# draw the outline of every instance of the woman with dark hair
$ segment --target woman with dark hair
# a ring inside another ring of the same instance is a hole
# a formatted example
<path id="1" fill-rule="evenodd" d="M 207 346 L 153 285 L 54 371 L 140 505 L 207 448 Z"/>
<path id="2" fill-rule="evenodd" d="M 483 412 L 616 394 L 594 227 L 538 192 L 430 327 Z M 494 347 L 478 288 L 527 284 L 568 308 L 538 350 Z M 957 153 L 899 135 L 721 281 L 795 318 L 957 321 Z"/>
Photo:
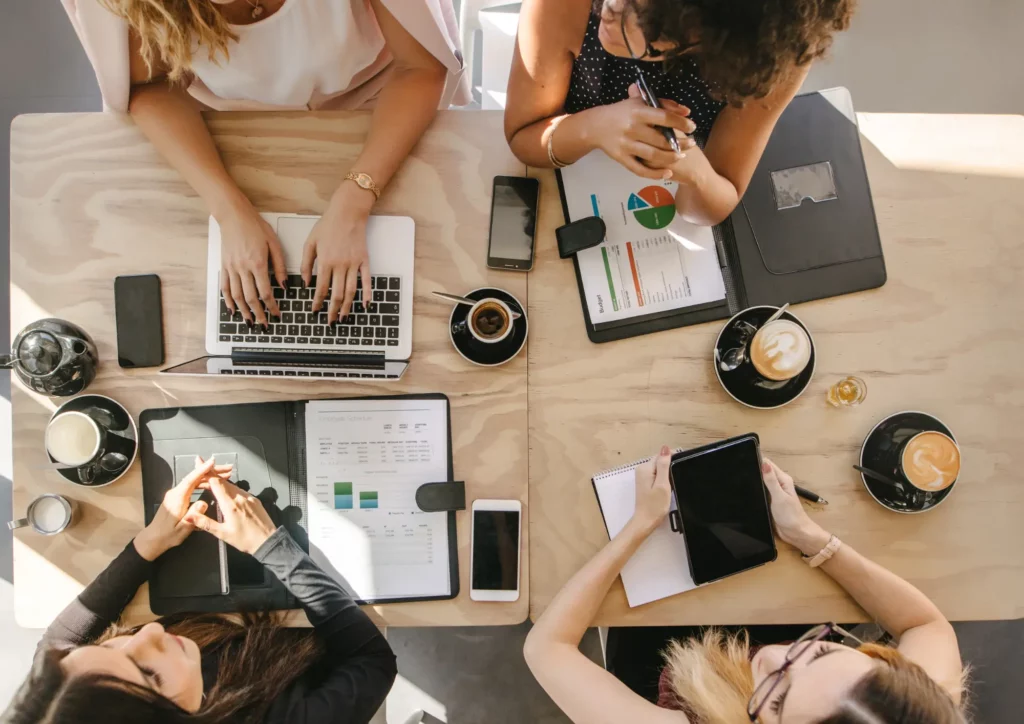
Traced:
<path id="1" fill-rule="evenodd" d="M 797 498 L 792 478 L 765 458 L 762 474 L 771 499 L 771 516 L 781 539 L 802 551 L 808 564 L 821 570 L 845 589 L 867 613 L 899 641 L 895 648 L 862 642 L 835 624 L 816 626 L 785 643 L 752 648 L 745 630 L 730 636 L 715 628 L 697 632 L 692 637 L 675 639 L 661 652 L 661 672 L 654 674 L 654 692 L 649 700 L 583 655 L 577 647 L 623 566 L 668 514 L 672 495 L 669 479 L 670 450 L 664 446 L 659 455 L 637 469 L 635 511 L 628 525 L 565 585 L 535 624 L 525 643 L 526 661 L 542 686 L 573 722 L 580 724 L 738 724 L 749 721 L 764 724 L 961 724 L 962 669 L 955 632 L 936 606 L 908 582 L 865 558 L 812 521 Z M 845 637 L 849 646 L 834 640 Z"/>
<path id="2" fill-rule="evenodd" d="M 140 722 L 158 724 L 238 722 L 243 724 L 337 722 L 366 724 L 381 706 L 396 676 L 395 658 L 383 635 L 347 594 L 298 547 L 283 527 L 275 528 L 257 498 L 226 481 L 232 468 L 197 459 L 197 469 L 167 493 L 154 519 L 46 630 L 29 675 L 1 720 L 10 724 L 61 724 L 75 722 Z M 171 617 L 128 630 L 114 624 L 160 554 L 183 541 L 196 528 L 203 529 L 264 563 L 298 599 L 313 629 L 282 628 L 271 614 L 246 614 L 235 620 L 215 615 L 190 615 Z M 207 488 L 215 498 L 223 519 L 222 523 L 205 516 L 206 502 L 188 503 L 193 490 Z"/>
<path id="3" fill-rule="evenodd" d="M 507 95 L 505 130 L 510 147 L 520 160 L 537 168 L 569 165 L 597 148 L 642 177 L 679 182 L 676 201 L 680 216 L 693 223 L 711 225 L 724 221 L 741 199 L 776 123 L 806 77 L 812 61 L 826 53 L 834 33 L 847 28 L 856 0 L 524 0 Z M 650 108 L 641 98 L 637 82 L 644 83 L 661 102 L 661 109 Z M 657 127 L 673 129 L 680 150 L 676 153 Z M 693 136 L 705 143 L 699 148 Z"/>

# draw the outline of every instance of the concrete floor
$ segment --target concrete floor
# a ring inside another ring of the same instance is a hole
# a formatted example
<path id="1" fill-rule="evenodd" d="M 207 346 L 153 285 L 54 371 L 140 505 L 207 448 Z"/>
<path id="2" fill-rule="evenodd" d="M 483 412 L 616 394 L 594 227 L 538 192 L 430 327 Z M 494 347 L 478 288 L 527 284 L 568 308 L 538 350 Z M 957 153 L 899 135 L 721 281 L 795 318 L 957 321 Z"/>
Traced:
<path id="1" fill-rule="evenodd" d="M 1024 113 L 1024 54 L 1019 38 L 1024 27 L 1024 4 L 1018 0 L 863 0 L 851 30 L 837 39 L 831 57 L 814 68 L 806 84 L 808 90 L 843 85 L 850 88 L 858 111 L 888 112 Z M 466 722 L 558 724 L 567 721 L 529 676 L 520 653 L 529 624 L 496 629 L 409 629 L 389 631 L 402 674 L 388 717 L 390 724 L 401 724 L 412 709 L 420 708 L 451 724 Z M 6 130 L 15 114 L 99 110 L 100 102 L 94 78 L 58 0 L 3 0 L 0 28 L 0 123 Z M 976 721 L 997 724 L 1021 721 L 1017 690 L 1024 667 L 1024 621 L 957 623 L 964 659 L 974 666 L 973 697 Z M 39 632 L 18 629 L 11 610 L 11 535 L 4 529 L 0 535 L 0 651 L 0 707 L 4 706 L 26 671 Z M 10 388 L 7 373 L 1 373 L 0 394 L 0 520 L 10 519 Z M 0 344 L 9 345 L 8 294 L 8 204 L 0 201 L 0 243 L 4 248 L 0 286 Z M 9 137 L 5 131 L 0 148 L 0 168 L 8 165 Z M 8 173 L 0 173 L 0 199 L 8 198 Z M 596 637 L 588 636 L 584 649 L 596 657 Z"/>

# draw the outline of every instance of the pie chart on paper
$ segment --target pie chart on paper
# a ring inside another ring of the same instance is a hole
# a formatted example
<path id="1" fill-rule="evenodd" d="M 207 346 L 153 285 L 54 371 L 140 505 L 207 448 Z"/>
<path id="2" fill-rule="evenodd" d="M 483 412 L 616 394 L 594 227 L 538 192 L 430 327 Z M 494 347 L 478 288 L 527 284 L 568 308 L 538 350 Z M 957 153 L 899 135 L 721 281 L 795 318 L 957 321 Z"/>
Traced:
<path id="1" fill-rule="evenodd" d="M 627 206 L 639 223 L 646 228 L 654 230 L 665 228 L 670 224 L 676 214 L 675 200 L 670 191 L 664 187 L 651 185 L 643 188 L 637 192 L 630 195 Z"/>

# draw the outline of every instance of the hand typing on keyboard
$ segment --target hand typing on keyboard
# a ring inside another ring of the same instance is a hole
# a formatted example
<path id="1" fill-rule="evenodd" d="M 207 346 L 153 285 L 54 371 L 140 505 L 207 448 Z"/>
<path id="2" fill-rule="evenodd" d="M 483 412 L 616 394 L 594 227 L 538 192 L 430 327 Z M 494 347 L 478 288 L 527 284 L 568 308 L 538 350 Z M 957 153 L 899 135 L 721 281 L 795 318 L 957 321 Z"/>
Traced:
<path id="1" fill-rule="evenodd" d="M 369 287 L 370 272 L 366 238 L 366 227 L 369 213 L 375 198 L 373 193 L 359 187 L 354 183 L 342 183 L 333 196 L 326 210 L 311 232 L 304 248 L 301 268 L 303 281 L 308 285 L 312 284 L 314 260 L 317 266 L 316 282 L 312 303 L 312 312 L 321 312 L 325 301 L 330 300 L 326 310 L 328 325 L 350 313 L 360 276 L 364 287 Z"/>
<path id="2" fill-rule="evenodd" d="M 268 323 L 267 313 L 277 316 L 280 312 L 272 291 L 268 258 L 273 262 L 273 274 L 279 285 L 284 284 L 287 278 L 283 253 L 280 242 L 273 229 L 247 201 L 246 208 L 232 211 L 217 219 L 221 232 L 221 253 L 222 267 L 220 275 L 221 289 L 226 304 L 232 313 L 238 311 L 247 323 L 256 323 L 265 327 Z"/>

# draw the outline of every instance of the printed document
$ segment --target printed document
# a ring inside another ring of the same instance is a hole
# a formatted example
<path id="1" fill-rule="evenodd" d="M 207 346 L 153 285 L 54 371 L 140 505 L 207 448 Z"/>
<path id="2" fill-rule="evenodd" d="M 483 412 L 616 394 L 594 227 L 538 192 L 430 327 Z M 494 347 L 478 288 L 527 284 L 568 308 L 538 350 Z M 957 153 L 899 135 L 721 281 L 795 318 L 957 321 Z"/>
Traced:
<path id="1" fill-rule="evenodd" d="M 598 246 L 578 252 L 577 257 L 591 323 L 595 325 L 725 300 L 725 287 L 711 227 L 692 225 L 678 216 L 675 204 L 676 183 L 646 179 L 633 174 L 598 149 L 575 163 L 560 170 L 570 221 L 596 215 L 604 219 L 607 229 L 606 241 Z"/>
<path id="2" fill-rule="evenodd" d="M 448 480 L 448 417 L 446 400 L 333 400 L 310 401 L 306 407 L 307 500 L 311 557 L 361 601 L 397 598 L 423 598 L 450 595 L 448 512 L 420 512 L 414 494 L 421 484 Z"/>

